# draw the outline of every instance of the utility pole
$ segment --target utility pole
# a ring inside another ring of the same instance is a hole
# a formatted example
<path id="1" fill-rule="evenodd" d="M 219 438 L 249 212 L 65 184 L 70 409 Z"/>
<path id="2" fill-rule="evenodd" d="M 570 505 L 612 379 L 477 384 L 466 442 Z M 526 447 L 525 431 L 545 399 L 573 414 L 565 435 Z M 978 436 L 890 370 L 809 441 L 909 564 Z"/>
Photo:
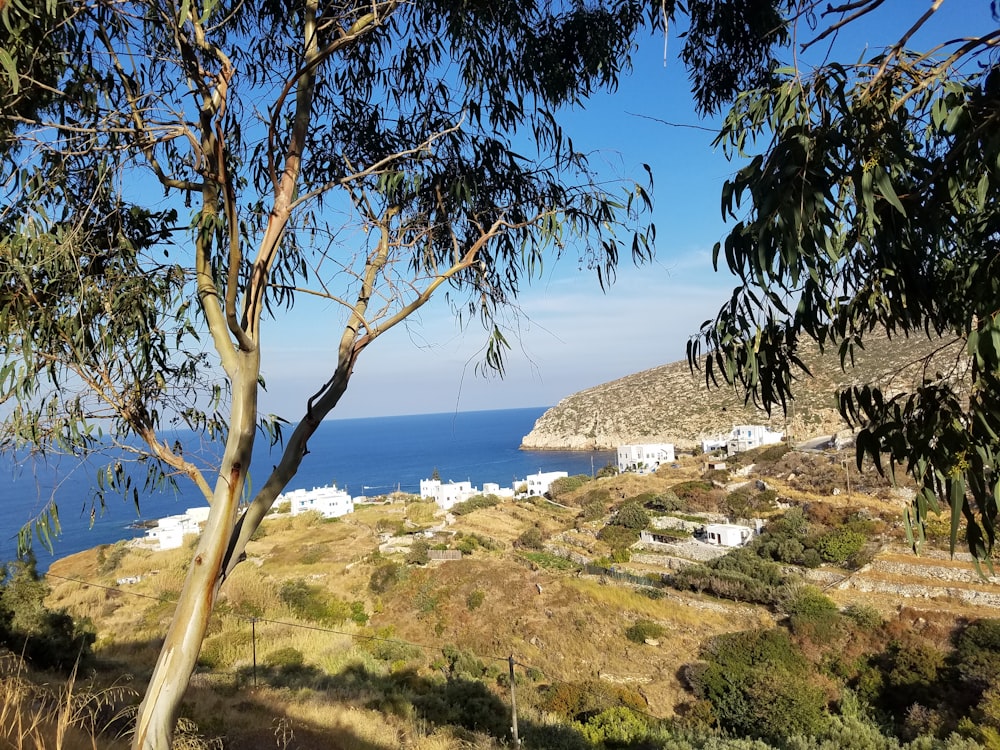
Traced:
<path id="1" fill-rule="evenodd" d="M 256 630 L 255 626 L 257 620 L 256 616 L 251 618 L 252 632 L 252 643 L 253 665 L 253 685 L 255 689 L 257 686 L 257 664 L 256 641 Z"/>
<path id="2" fill-rule="evenodd" d="M 509 674 L 511 693 L 511 708 L 512 722 L 511 726 L 513 746 L 516 749 L 521 747 L 518 732 L 517 712 L 516 701 L 514 661 L 514 657 L 512 653 L 509 657 Z"/>

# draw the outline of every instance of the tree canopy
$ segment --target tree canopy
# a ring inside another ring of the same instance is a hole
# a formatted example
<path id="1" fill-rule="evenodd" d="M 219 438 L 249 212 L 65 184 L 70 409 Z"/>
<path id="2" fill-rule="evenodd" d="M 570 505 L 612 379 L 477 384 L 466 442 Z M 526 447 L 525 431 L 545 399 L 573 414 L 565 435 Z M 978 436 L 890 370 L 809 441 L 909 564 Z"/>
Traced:
<path id="1" fill-rule="evenodd" d="M 362 351 L 437 295 L 446 295 L 461 320 L 481 320 L 489 334 L 484 366 L 502 371 L 505 340 L 496 317 L 550 258 L 570 252 L 607 283 L 623 255 L 643 261 L 653 252 L 648 175 L 617 181 L 591 167 L 560 124 L 561 112 L 583 105 L 593 91 L 611 89 L 628 68 L 637 33 L 670 9 L 638 0 L 584 3 L 447 0 L 365 2 L 184 0 L 146 2 L 8 0 L 0 5 L 0 152 L 3 199 L 0 215 L 0 390 L 4 447 L 85 455 L 115 449 L 98 478 L 99 488 L 127 492 L 139 503 L 144 486 L 186 479 L 196 484 L 212 507 L 138 719 L 135 746 L 165 748 L 221 583 L 241 558 L 245 545 L 308 451 L 309 437 L 341 399 Z M 277 417 L 258 414 L 258 397 L 267 375 L 268 328 L 304 295 L 320 296 L 335 310 L 321 325 L 340 331 L 335 350 L 314 355 L 330 363 L 327 378 L 302 398 L 301 412 Z M 286 422 L 294 423 L 275 469 L 242 503 L 256 435 L 263 428 L 273 439 Z M 222 442 L 222 458 L 209 462 L 164 430 L 180 427 Z M 122 454 L 137 458 L 138 476 Z"/>
<path id="2" fill-rule="evenodd" d="M 728 57 L 736 72 L 715 78 L 708 62 L 700 75 L 707 88 L 698 103 L 709 112 L 730 101 L 717 142 L 740 167 L 722 189 L 722 214 L 735 223 L 715 249 L 715 264 L 725 266 L 741 281 L 729 300 L 688 344 L 689 362 L 704 367 L 707 380 L 734 384 L 765 409 L 788 407 L 796 379 L 809 374 L 798 353 L 806 340 L 839 352 L 843 366 L 850 367 L 854 352 L 878 335 L 930 337 L 941 342 L 935 358 L 910 363 L 921 370 L 916 382 L 860 383 L 839 394 L 841 413 L 858 430 L 857 460 L 872 459 L 882 472 L 908 471 L 921 487 L 905 519 L 916 544 L 929 513 L 948 512 L 952 520 L 952 550 L 963 527 L 968 548 L 978 558 L 987 557 L 994 545 L 1000 488 L 996 463 L 1000 449 L 1000 255 L 1000 74 L 995 51 L 1000 29 L 992 25 L 953 39 L 941 19 L 949 3 L 896 7 L 892 19 L 879 15 L 883 0 L 835 3 L 776 1 L 751 4 L 767 19 L 778 13 L 784 19 L 762 59 L 786 62 L 759 68 Z M 891 45 L 868 52 L 834 40 L 863 23 L 899 24 Z M 700 44 L 725 46 L 727 40 L 709 33 Z M 918 50 L 910 46 L 916 37 L 934 40 Z M 977 8 L 989 20 L 985 0 Z M 998 21 L 996 3 L 988 11 Z"/>

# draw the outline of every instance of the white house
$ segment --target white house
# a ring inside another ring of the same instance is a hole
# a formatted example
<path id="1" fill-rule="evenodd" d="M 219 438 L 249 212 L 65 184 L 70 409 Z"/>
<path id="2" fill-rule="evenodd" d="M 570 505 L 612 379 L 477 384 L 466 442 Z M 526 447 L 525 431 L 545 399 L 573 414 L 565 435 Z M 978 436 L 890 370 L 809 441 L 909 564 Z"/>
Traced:
<path id="1" fill-rule="evenodd" d="M 756 533 L 753 528 L 735 524 L 705 524 L 705 541 L 710 544 L 728 547 L 738 547 L 747 543 Z"/>
<path id="2" fill-rule="evenodd" d="M 658 443 L 656 444 L 644 444 L 620 445 L 617 449 L 617 463 L 619 472 L 633 472 L 641 474 L 655 472 L 662 464 L 673 463 L 675 459 L 674 444 Z"/>
<path id="3" fill-rule="evenodd" d="M 183 514 L 169 516 L 158 520 L 157 526 L 146 530 L 145 541 L 160 550 L 174 549 L 182 546 L 185 534 L 197 534 L 200 530 L 200 524 L 207 519 L 209 509 L 206 507 L 189 509 Z"/>
<path id="4" fill-rule="evenodd" d="M 497 483 L 483 483 L 482 495 L 494 495 L 503 498 L 514 498 L 514 492 L 513 488 L 503 488 Z"/>
<path id="5" fill-rule="evenodd" d="M 299 489 L 284 493 L 277 498 L 277 503 L 290 502 L 292 516 L 311 511 L 319 512 L 325 518 L 339 517 L 354 511 L 354 500 L 346 491 L 339 489 L 334 485 L 315 488 L 311 490 Z"/>
<path id="6" fill-rule="evenodd" d="M 767 445 L 780 443 L 784 436 L 783 432 L 772 431 L 768 427 L 761 425 L 743 425 L 734 427 L 730 434 L 726 449 L 730 455 Z"/>
<path id="7" fill-rule="evenodd" d="M 717 435 L 707 438 L 703 438 L 701 442 L 701 449 L 703 453 L 710 453 L 717 450 L 728 448 L 729 436 L 727 435 Z"/>
<path id="8" fill-rule="evenodd" d="M 546 494 L 549 490 L 552 484 L 556 479 L 568 477 L 568 472 L 562 471 L 555 471 L 553 472 L 541 472 L 527 476 L 524 482 L 527 488 L 527 495 L 532 496 L 541 496 Z"/>
<path id="9" fill-rule="evenodd" d="M 458 503 L 463 502 L 480 493 L 477 489 L 472 486 L 470 481 L 456 482 L 443 482 L 433 479 L 420 480 L 420 496 L 425 499 L 433 499 L 443 510 L 448 510 Z"/>

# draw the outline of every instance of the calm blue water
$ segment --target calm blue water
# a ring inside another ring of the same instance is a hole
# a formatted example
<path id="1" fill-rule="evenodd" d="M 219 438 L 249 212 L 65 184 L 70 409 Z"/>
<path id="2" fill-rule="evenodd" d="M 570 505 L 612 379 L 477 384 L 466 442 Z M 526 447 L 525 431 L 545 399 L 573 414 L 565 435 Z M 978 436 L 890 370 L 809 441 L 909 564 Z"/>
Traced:
<path id="1" fill-rule="evenodd" d="M 435 468 L 443 480 L 471 481 L 474 487 L 490 481 L 506 487 L 536 471 L 567 471 L 570 475 L 590 472 L 614 460 L 612 452 L 539 452 L 518 450 L 521 441 L 545 408 L 520 409 L 325 421 L 309 443 L 310 451 L 288 489 L 307 488 L 334 483 L 355 495 L 378 495 L 397 489 L 417 493 L 420 479 L 430 477 Z M 22 462 L 16 465 L 10 457 L 0 455 L 0 562 L 15 557 L 17 530 L 53 496 L 58 504 L 62 533 L 54 542 L 54 554 L 35 544 L 40 569 L 46 569 L 53 560 L 91 547 L 143 535 L 128 526 L 139 519 L 152 519 L 183 512 L 186 508 L 206 503 L 191 485 L 182 482 L 179 495 L 167 492 L 140 494 L 140 514 L 132 501 L 111 496 L 90 529 L 91 502 L 97 465 L 79 467 L 75 460 L 66 458 L 43 465 Z M 251 482 L 261 484 L 278 455 L 268 455 L 267 441 L 258 437 Z"/>

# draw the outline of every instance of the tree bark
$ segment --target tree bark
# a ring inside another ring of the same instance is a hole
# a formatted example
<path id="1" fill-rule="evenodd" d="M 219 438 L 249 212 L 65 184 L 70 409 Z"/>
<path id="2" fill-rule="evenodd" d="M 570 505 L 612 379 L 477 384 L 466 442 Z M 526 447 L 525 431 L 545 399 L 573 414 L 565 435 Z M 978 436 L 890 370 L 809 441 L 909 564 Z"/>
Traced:
<path id="1" fill-rule="evenodd" d="M 201 535 L 167 633 L 139 711 L 132 746 L 133 750 L 169 750 L 184 693 L 194 670 L 223 578 L 224 566 L 252 453 L 256 424 L 258 356 L 256 351 L 239 353 L 240 364 L 233 385 L 233 402 L 230 429 L 208 519 Z"/>

